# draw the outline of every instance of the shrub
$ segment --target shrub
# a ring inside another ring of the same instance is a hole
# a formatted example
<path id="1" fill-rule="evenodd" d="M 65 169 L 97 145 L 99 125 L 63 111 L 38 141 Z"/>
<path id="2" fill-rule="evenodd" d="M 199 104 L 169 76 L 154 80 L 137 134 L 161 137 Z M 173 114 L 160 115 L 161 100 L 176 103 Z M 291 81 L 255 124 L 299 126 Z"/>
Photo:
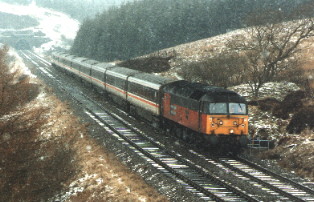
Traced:
<path id="1" fill-rule="evenodd" d="M 305 92 L 300 90 L 301 91 L 297 91 L 289 93 L 284 99 L 281 104 L 276 106 L 273 111 L 273 115 L 279 118 L 286 119 L 288 119 L 290 113 L 294 113 L 303 107 L 303 104 L 302 99 L 306 98 L 306 94 Z"/>
<path id="2" fill-rule="evenodd" d="M 192 62 L 188 64 L 181 66 L 181 72 L 178 73 L 186 80 L 199 82 L 206 83 L 217 86 L 225 87 L 225 88 L 241 84 L 246 80 L 244 72 L 245 70 L 245 62 L 241 59 L 244 59 L 239 57 L 227 51 L 217 54 L 216 56 L 207 58 L 206 60 L 198 62 Z"/>
<path id="3" fill-rule="evenodd" d="M 294 114 L 288 126 L 287 127 L 287 131 L 290 133 L 301 133 L 304 129 L 308 128 L 312 130 L 314 129 L 314 121 L 313 123 L 314 117 L 314 107 L 312 106 L 308 106 L 310 107 L 305 107 L 300 110 L 296 113 Z"/>
<path id="4" fill-rule="evenodd" d="M 0 117 L 35 98 L 39 93 L 39 89 L 38 85 L 29 82 L 30 78 L 27 76 L 23 75 L 18 71 L 11 72 L 6 60 L 6 55 L 9 48 L 5 47 L 0 50 L 0 107 Z"/>

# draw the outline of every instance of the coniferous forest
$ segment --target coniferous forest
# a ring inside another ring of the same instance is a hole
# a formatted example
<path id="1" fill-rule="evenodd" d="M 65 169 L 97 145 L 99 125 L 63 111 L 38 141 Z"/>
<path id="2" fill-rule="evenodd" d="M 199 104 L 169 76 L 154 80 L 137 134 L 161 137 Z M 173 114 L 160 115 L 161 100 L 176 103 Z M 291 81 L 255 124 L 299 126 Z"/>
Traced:
<path id="1" fill-rule="evenodd" d="M 82 24 L 70 52 L 74 54 L 102 61 L 124 60 L 176 45 L 193 41 L 225 33 L 232 30 L 242 28 L 246 26 L 246 18 L 254 12 L 263 12 L 263 10 L 276 10 L 290 15 L 292 11 L 308 2 L 305 0 L 259 0 L 257 1 L 247 0 L 150 0 L 143 0 L 139 1 L 129 2 L 118 7 L 114 7 L 98 15 L 92 19 L 86 19 Z"/>

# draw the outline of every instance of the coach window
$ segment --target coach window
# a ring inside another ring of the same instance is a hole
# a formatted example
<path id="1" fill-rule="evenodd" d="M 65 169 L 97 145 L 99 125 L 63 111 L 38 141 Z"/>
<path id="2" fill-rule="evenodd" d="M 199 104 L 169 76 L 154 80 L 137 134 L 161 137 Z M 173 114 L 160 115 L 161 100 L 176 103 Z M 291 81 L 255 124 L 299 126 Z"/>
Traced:
<path id="1" fill-rule="evenodd" d="M 141 89 L 140 91 L 141 87 L 142 86 L 138 86 L 140 85 L 134 83 L 130 83 L 129 89 L 130 87 L 129 92 L 130 92 L 137 95 L 141 95 L 140 94 Z"/>
<path id="2" fill-rule="evenodd" d="M 107 76 L 106 80 L 108 84 L 114 85 L 114 79 L 111 75 L 107 75 Z"/>
<path id="3" fill-rule="evenodd" d="M 130 92 L 143 97 L 151 101 L 154 101 L 154 103 L 157 99 L 158 92 L 154 89 L 148 87 L 133 83 L 131 83 L 130 86 L 129 92 Z"/>
<path id="4" fill-rule="evenodd" d="M 72 68 L 77 69 L 78 69 L 78 64 L 74 62 L 72 62 L 71 65 Z"/>
<path id="5" fill-rule="evenodd" d="M 117 79 L 117 86 L 124 90 L 126 89 L 126 81 L 124 79 L 118 78 Z"/>
<path id="6" fill-rule="evenodd" d="M 86 74 L 89 74 L 89 68 L 85 66 L 81 65 L 81 71 Z"/>
<path id="7" fill-rule="evenodd" d="M 103 72 L 93 69 L 92 70 L 92 75 L 95 79 L 96 78 L 101 81 L 103 80 L 104 74 Z"/>
<path id="8" fill-rule="evenodd" d="M 84 68 L 83 68 L 82 64 L 78 63 L 80 64 L 77 64 L 77 68 L 75 69 L 81 70 L 79 71 L 84 72 Z"/>
<path id="9" fill-rule="evenodd" d="M 147 87 L 145 87 L 146 95 L 144 96 L 148 97 L 146 98 L 152 101 L 155 101 L 156 99 L 156 91 L 154 89 Z"/>

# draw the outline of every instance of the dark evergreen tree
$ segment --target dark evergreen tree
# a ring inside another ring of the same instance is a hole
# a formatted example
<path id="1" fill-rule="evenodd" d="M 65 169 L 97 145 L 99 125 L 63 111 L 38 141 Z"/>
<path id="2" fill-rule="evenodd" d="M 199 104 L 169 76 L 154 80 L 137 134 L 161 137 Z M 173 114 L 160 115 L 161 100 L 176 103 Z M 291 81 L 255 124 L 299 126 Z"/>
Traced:
<path id="1" fill-rule="evenodd" d="M 148 53 L 165 48 L 225 33 L 231 30 L 244 27 L 249 23 L 245 20 L 252 13 L 269 9 L 280 10 L 284 13 L 289 13 L 302 2 L 308 2 L 305 0 L 296 1 L 292 0 L 259 0 L 257 1 L 247 0 L 150 0 L 141 0 L 127 3 L 119 7 L 112 8 L 104 12 L 91 20 L 85 21 L 82 25 L 71 50 L 72 53 L 87 57 L 91 57 L 100 61 L 123 60 Z M 280 20 L 290 20 L 284 17 Z"/>

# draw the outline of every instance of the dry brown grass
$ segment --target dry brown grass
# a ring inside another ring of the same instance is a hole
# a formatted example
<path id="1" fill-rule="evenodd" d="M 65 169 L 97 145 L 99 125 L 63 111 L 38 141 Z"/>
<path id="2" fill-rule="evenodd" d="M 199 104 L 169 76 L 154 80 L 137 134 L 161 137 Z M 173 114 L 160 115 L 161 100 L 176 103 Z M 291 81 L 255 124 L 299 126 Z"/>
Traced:
<path id="1" fill-rule="evenodd" d="M 314 48 L 314 37 L 312 37 L 308 39 L 302 44 L 301 54 L 300 52 L 302 59 L 302 68 L 304 71 L 304 77 L 308 79 L 308 84 L 312 91 L 313 93 L 314 87 L 314 54 L 313 56 Z"/>
<path id="2" fill-rule="evenodd" d="M 298 175 L 302 177 L 307 178 L 314 181 L 314 135 L 313 131 L 309 130 L 304 130 L 301 135 L 297 136 L 288 136 L 284 137 L 279 141 L 279 145 L 275 148 L 266 152 L 261 155 L 262 158 L 273 159 L 277 160 L 281 167 L 294 172 Z"/>
<path id="3" fill-rule="evenodd" d="M 6 61 L 6 48 L 0 51 L 0 87 L 1 91 L 0 114 L 0 151 L 1 155 L 0 164 L 0 174 L 1 178 L 0 183 L 0 201 L 33 201 L 46 200 L 62 189 L 61 183 L 71 177 L 75 171 L 71 161 L 73 154 L 70 149 L 64 147 L 62 138 L 50 139 L 40 139 L 42 127 L 49 123 L 48 113 L 51 110 L 47 107 L 42 105 L 35 99 L 39 92 L 39 86 L 30 82 L 30 79 L 16 71 L 12 72 Z"/>
<path id="4" fill-rule="evenodd" d="M 133 173 L 116 159 L 114 155 L 106 151 L 104 147 L 93 140 L 87 133 L 86 126 L 82 125 L 78 119 L 74 117 L 68 105 L 61 102 L 53 96 L 49 96 L 44 100 L 49 100 L 50 105 L 55 107 L 49 114 L 49 124 L 45 126 L 43 133 L 45 138 L 51 139 L 57 137 L 62 138 L 62 141 L 68 146 L 74 154 L 71 160 L 76 168 L 76 174 L 71 178 L 63 182 L 65 192 L 76 188 L 80 188 L 83 190 L 78 192 L 73 191 L 72 196 L 71 194 L 66 201 L 138 201 L 141 199 L 148 201 L 167 201 L 166 197 L 162 196 L 153 188 L 145 183 L 141 177 Z"/>
<path id="5" fill-rule="evenodd" d="M 92 141 L 87 139 L 83 139 L 76 143 L 75 148 L 80 148 L 78 152 L 80 159 L 80 166 L 82 171 L 76 178 L 81 179 L 85 176 L 92 176 L 80 184 L 76 180 L 77 186 L 85 187 L 84 191 L 72 196 L 68 201 L 140 201 L 140 199 L 147 201 L 167 201 L 166 197 L 162 196 L 149 186 L 137 175 L 133 173 L 116 159 L 115 156 L 105 151 L 103 147 Z"/>

